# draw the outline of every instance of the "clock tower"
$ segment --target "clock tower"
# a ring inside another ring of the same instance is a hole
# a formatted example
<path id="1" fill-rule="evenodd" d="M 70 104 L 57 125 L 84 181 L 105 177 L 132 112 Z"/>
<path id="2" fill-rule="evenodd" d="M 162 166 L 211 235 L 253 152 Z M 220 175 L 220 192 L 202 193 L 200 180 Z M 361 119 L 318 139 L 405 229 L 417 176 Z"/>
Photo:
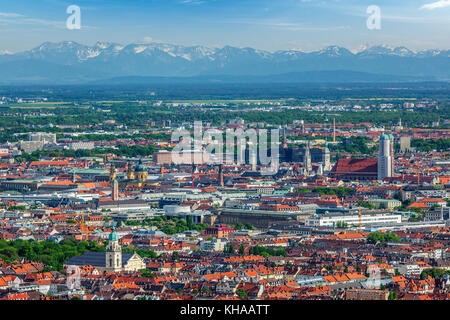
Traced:
<path id="1" fill-rule="evenodd" d="M 121 247 L 118 240 L 118 236 L 116 232 L 115 231 L 115 227 L 113 227 L 111 232 L 109 236 L 109 243 L 106 249 L 106 271 L 113 272 L 118 272 L 122 271 L 122 254 Z"/>

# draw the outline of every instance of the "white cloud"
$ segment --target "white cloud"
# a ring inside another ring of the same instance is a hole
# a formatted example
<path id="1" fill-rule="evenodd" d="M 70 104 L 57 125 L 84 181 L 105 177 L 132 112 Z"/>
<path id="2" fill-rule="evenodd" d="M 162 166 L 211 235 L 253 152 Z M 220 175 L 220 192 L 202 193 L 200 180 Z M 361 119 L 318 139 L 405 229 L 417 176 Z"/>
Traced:
<path id="1" fill-rule="evenodd" d="M 432 10 L 440 8 L 449 7 L 450 7 L 450 0 L 441 0 L 437 1 L 423 5 L 421 8 L 422 9 Z"/>
<path id="2" fill-rule="evenodd" d="M 200 5 L 204 3 L 204 1 L 198 0 L 182 0 L 181 3 L 184 4 Z"/>
<path id="3" fill-rule="evenodd" d="M 16 18 L 23 17 L 23 15 L 15 13 L 10 13 L 0 12 L 0 17 L 12 18 Z"/>
<path id="4" fill-rule="evenodd" d="M 2 26 L 15 25 L 23 25 L 50 26 L 61 29 L 66 29 L 66 20 L 62 19 L 58 21 L 56 20 L 50 20 L 35 18 L 28 17 L 24 15 L 16 13 L 12 13 L 0 12 L 0 23 Z M 82 29 L 98 29 L 95 27 L 82 25 Z"/>

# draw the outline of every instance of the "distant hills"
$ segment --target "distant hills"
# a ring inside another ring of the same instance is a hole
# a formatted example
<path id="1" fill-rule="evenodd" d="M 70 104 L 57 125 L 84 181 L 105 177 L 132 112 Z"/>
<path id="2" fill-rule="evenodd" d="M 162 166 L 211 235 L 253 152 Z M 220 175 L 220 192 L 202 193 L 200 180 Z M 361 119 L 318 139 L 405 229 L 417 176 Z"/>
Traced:
<path id="1" fill-rule="evenodd" d="M 132 84 L 159 83 L 231 83 L 235 82 L 258 83 L 307 83 L 396 82 L 429 81 L 450 81 L 450 50 L 430 50 L 414 52 L 404 47 L 392 48 L 385 46 L 376 46 L 354 53 L 342 47 L 332 46 L 310 53 L 292 50 L 271 52 L 249 48 L 240 48 L 228 46 L 221 48 L 211 48 L 200 46 L 183 46 L 160 43 L 135 44 L 123 45 L 112 43 L 97 43 L 91 46 L 69 41 L 57 43 L 47 42 L 31 50 L 13 54 L 6 52 L 0 53 L 0 84 L 80 84 L 84 83 L 107 84 L 128 83 Z"/>

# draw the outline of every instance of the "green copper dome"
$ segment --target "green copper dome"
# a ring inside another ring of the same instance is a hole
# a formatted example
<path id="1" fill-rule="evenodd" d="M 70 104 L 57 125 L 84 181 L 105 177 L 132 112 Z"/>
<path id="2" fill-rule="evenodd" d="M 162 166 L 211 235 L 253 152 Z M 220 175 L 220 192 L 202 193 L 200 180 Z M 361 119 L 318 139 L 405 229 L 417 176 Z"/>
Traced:
<path id="1" fill-rule="evenodd" d="M 112 241 L 118 241 L 118 236 L 116 232 L 115 231 L 115 226 L 114 228 L 113 226 L 112 231 L 109 235 L 109 240 Z"/>
<path id="2" fill-rule="evenodd" d="M 391 134 L 383 134 L 380 138 L 380 140 L 394 140 L 394 136 Z"/>
<path id="3" fill-rule="evenodd" d="M 135 172 L 141 172 L 145 171 L 145 168 L 142 163 L 142 159 L 140 159 L 138 164 L 135 169 Z"/>

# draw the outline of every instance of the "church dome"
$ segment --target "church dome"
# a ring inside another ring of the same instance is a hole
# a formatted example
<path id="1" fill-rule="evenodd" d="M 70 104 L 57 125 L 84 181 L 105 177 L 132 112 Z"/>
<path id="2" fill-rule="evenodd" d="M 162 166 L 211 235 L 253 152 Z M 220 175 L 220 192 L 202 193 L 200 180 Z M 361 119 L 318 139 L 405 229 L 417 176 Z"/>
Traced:
<path id="1" fill-rule="evenodd" d="M 135 169 L 135 172 L 142 172 L 146 171 L 146 169 L 144 165 L 143 167 L 142 161 L 141 159 Z"/>
<path id="2" fill-rule="evenodd" d="M 112 241 L 118 241 L 118 236 L 116 232 L 115 231 L 115 226 L 114 228 L 113 226 L 112 231 L 109 235 L 109 240 Z"/>
<path id="3" fill-rule="evenodd" d="M 394 140 L 394 136 L 391 134 L 383 134 L 380 138 L 380 140 Z"/>

